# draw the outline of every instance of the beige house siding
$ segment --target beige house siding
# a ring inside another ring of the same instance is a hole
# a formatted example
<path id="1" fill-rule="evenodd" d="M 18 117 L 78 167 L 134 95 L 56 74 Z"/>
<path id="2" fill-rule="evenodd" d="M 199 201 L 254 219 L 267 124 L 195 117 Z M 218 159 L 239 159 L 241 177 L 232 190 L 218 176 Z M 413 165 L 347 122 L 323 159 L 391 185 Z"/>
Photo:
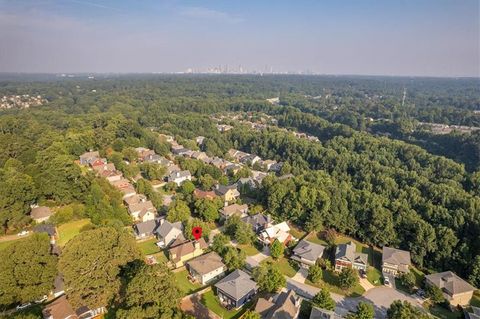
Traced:
<path id="1" fill-rule="evenodd" d="M 189 254 L 187 254 L 181 257 L 179 261 L 175 263 L 175 267 L 178 268 L 184 266 L 184 263 L 193 258 L 199 256 L 203 254 L 203 249 L 196 249 L 195 251 Z M 175 256 L 172 256 L 172 258 L 175 258 Z"/>
<path id="2" fill-rule="evenodd" d="M 461 306 L 468 306 L 473 296 L 473 291 L 471 292 L 467 292 L 460 294 L 453 295 L 452 297 L 447 294 L 444 293 L 445 298 L 449 301 L 451 305 L 456 307 L 456 306 L 460 305 Z"/>

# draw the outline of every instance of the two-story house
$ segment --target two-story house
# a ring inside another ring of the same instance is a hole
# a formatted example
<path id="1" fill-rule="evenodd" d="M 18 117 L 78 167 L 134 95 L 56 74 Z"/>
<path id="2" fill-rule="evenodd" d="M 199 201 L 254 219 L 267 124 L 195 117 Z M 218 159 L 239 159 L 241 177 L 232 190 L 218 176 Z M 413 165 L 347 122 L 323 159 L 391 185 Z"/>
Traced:
<path id="1" fill-rule="evenodd" d="M 242 306 L 252 298 L 257 292 L 258 288 L 256 283 L 251 278 L 248 274 L 241 270 L 237 269 L 219 281 L 213 286 L 216 288 L 218 297 L 222 305 L 228 309 L 234 308 L 238 308 Z"/>
<path id="2" fill-rule="evenodd" d="M 200 284 L 204 285 L 219 277 L 223 276 L 227 268 L 223 262 L 221 257 L 215 252 L 212 252 L 202 255 L 191 260 L 186 263 L 186 267 L 189 272 L 190 276 L 195 279 L 195 281 L 200 283 Z"/>
<path id="3" fill-rule="evenodd" d="M 204 251 L 208 246 L 204 239 L 194 240 L 190 241 L 179 237 L 170 245 L 168 252 L 170 261 L 174 264 L 176 268 L 181 267 L 189 260 L 195 257 L 202 255 Z"/>
<path id="4" fill-rule="evenodd" d="M 409 272 L 409 268 L 411 264 L 410 252 L 408 251 L 398 249 L 384 246 L 382 250 L 382 273 L 390 274 L 394 276 L 398 276 L 400 274 Z"/>
<path id="5" fill-rule="evenodd" d="M 449 302 L 451 306 L 455 307 L 460 306 L 468 306 L 476 288 L 472 286 L 467 282 L 452 272 L 450 271 L 445 271 L 447 272 L 437 273 L 425 276 L 425 281 L 426 285 L 433 285 L 441 289 L 445 298 Z"/>
<path id="6" fill-rule="evenodd" d="M 368 266 L 368 255 L 364 253 L 360 253 L 356 251 L 356 245 L 353 241 L 345 244 L 341 244 L 337 246 L 335 256 L 335 270 L 340 271 L 345 267 L 356 269 L 366 273 Z"/>

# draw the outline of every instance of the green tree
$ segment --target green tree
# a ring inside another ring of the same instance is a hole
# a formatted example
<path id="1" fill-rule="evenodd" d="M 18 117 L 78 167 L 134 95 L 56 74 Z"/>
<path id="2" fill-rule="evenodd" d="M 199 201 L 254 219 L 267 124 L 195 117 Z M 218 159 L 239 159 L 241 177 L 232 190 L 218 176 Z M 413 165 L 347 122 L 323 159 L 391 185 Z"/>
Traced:
<path id="1" fill-rule="evenodd" d="M 179 221 L 184 222 L 188 220 L 190 218 L 191 214 L 190 209 L 184 201 L 177 199 L 171 203 L 167 213 L 167 220 L 170 222 L 177 222 Z"/>
<path id="2" fill-rule="evenodd" d="M 0 304 L 5 305 L 9 305 L 15 303 L 21 303 L 30 302 L 40 298 L 44 295 L 48 295 L 53 287 L 53 283 L 56 273 L 56 257 L 50 253 L 50 241 L 49 236 L 45 233 L 31 235 L 27 238 L 20 240 L 0 251 Z"/>
<path id="3" fill-rule="evenodd" d="M 119 291 L 121 280 L 119 276 L 121 268 L 129 262 L 141 258 L 141 254 L 132 236 L 125 231 L 108 227 L 86 231 L 81 233 L 69 241 L 63 249 L 59 262 L 59 270 L 63 274 L 66 289 L 67 297 L 74 307 L 78 307 L 84 305 L 94 308 L 101 306 L 106 306 Z"/>
<path id="4" fill-rule="evenodd" d="M 415 286 L 415 277 L 413 273 L 411 272 L 407 272 L 409 273 L 404 273 L 399 276 L 399 280 L 402 285 L 411 293 L 413 293 Z"/>
<path id="5" fill-rule="evenodd" d="M 359 281 L 358 275 L 354 269 L 345 267 L 342 270 L 338 276 L 339 280 L 339 284 L 341 288 L 346 290 L 351 288 L 355 286 Z"/>
<path id="6" fill-rule="evenodd" d="M 470 283 L 475 287 L 480 287 L 480 256 L 476 256 L 471 267 L 471 271 L 468 278 Z"/>
<path id="7" fill-rule="evenodd" d="M 122 305 L 116 314 L 116 317 L 122 319 L 134 318 L 157 319 L 155 318 L 167 319 L 172 318 L 178 311 L 177 301 L 181 295 L 176 283 L 175 278 L 164 262 L 154 265 L 147 265 L 143 264 L 136 272 L 134 276 L 128 283 L 125 290 L 125 299 Z"/>
<path id="8" fill-rule="evenodd" d="M 163 165 L 152 163 L 144 163 L 139 166 L 141 172 L 144 177 L 150 180 L 161 180 L 166 173 L 166 169 Z"/>
<path id="9" fill-rule="evenodd" d="M 432 302 L 437 303 L 437 304 L 442 303 L 445 299 L 443 295 L 442 290 L 438 287 L 434 285 L 426 284 L 425 291 L 426 296 L 428 296 Z"/>
<path id="10" fill-rule="evenodd" d="M 327 288 L 324 287 L 320 289 L 320 290 L 314 297 L 311 302 L 316 306 L 323 309 L 330 310 L 335 310 L 336 304 L 332 297 L 331 298 L 330 293 L 327 289 Z"/>
<path id="11" fill-rule="evenodd" d="M 193 227 L 201 227 L 202 229 L 202 237 L 206 239 L 208 239 L 211 230 L 211 226 L 206 222 L 202 220 L 197 218 L 192 218 L 194 219 L 190 219 L 185 222 L 184 223 L 184 234 L 187 239 L 193 240 L 194 238 L 193 234 L 192 233 Z"/>
<path id="12" fill-rule="evenodd" d="M 251 310 L 248 310 L 242 317 L 242 319 L 261 319 L 261 318 L 260 314 L 257 313 Z"/>
<path id="13" fill-rule="evenodd" d="M 373 305 L 370 303 L 360 301 L 362 302 L 359 302 L 356 308 L 356 312 L 353 314 L 347 316 L 347 319 L 373 319 L 375 314 Z"/>
<path id="14" fill-rule="evenodd" d="M 282 243 L 277 239 L 275 239 L 271 245 L 270 247 L 270 251 L 271 255 L 274 259 L 278 259 L 279 257 L 283 256 L 284 251 L 284 247 Z"/>
<path id="15" fill-rule="evenodd" d="M 315 264 L 316 265 L 311 265 L 308 270 L 308 279 L 314 283 L 319 283 L 321 279 L 322 281 L 323 276 L 323 272 L 321 267 L 320 266 Z"/>
<path id="16" fill-rule="evenodd" d="M 235 240 L 240 244 L 244 244 L 244 245 L 248 244 L 252 244 L 255 239 L 255 234 L 250 224 L 248 224 L 242 221 L 240 221 L 237 226 L 234 236 Z"/>
<path id="17" fill-rule="evenodd" d="M 222 233 L 219 233 L 213 237 L 211 248 L 212 250 L 216 252 L 220 255 L 224 255 L 223 254 L 230 242 L 230 238 L 226 235 Z"/>
<path id="18" fill-rule="evenodd" d="M 390 306 L 387 312 L 387 319 L 410 319 L 412 318 L 425 319 L 432 318 L 423 312 L 419 309 L 413 306 L 407 301 L 395 300 Z"/>
<path id="19" fill-rule="evenodd" d="M 267 262 L 269 263 L 262 264 L 258 267 L 255 268 L 253 272 L 253 276 L 258 285 L 261 290 L 272 293 L 278 291 L 282 287 L 286 286 L 286 279 L 277 267 L 273 263 Z"/>
<path id="20" fill-rule="evenodd" d="M 198 181 L 200 186 L 202 190 L 207 191 L 211 190 L 214 185 L 215 185 L 215 179 L 209 174 L 205 174 L 200 177 Z"/>
<path id="21" fill-rule="evenodd" d="M 180 191 L 185 195 L 188 195 L 193 193 L 195 189 L 195 185 L 191 181 L 187 180 L 183 182 L 180 187 Z"/>
<path id="22" fill-rule="evenodd" d="M 208 222 L 212 222 L 218 219 L 219 218 L 219 214 L 218 209 L 214 202 L 208 199 L 200 199 L 195 202 L 194 207 L 195 205 L 195 212 L 204 220 Z"/>
<path id="23" fill-rule="evenodd" d="M 225 264 L 229 270 L 239 269 L 243 267 L 245 265 L 246 257 L 246 253 L 242 250 L 238 250 L 237 248 L 230 246 L 226 246 L 226 247 L 223 252 L 222 256 Z"/>

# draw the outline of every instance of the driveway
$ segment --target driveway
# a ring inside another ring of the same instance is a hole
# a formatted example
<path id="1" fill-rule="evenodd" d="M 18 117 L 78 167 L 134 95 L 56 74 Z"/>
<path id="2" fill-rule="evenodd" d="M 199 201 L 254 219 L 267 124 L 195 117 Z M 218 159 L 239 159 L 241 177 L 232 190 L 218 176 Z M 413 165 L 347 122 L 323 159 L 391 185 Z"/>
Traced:
<path id="1" fill-rule="evenodd" d="M 270 253 L 268 248 L 264 248 L 263 251 L 255 255 L 251 256 L 247 256 L 246 260 L 246 264 L 248 268 L 252 269 L 258 266 L 259 266 L 260 262 L 266 259 L 270 256 Z"/>
<path id="2" fill-rule="evenodd" d="M 300 268 L 298 271 L 291 279 L 297 282 L 304 283 L 308 276 L 308 269 L 304 268 L 305 267 L 300 267 Z"/>
<path id="3" fill-rule="evenodd" d="M 359 280 L 359 284 L 366 290 L 364 291 L 368 291 L 374 288 L 375 288 L 375 286 L 369 282 L 367 278 L 360 278 Z"/>
<path id="4" fill-rule="evenodd" d="M 368 302 L 374 305 L 375 313 L 375 318 L 385 318 L 387 309 L 388 309 L 394 300 L 405 300 L 416 306 L 421 307 L 421 304 L 414 298 L 390 287 L 381 286 L 379 287 L 375 287 L 366 292 L 362 297 L 347 297 L 337 294 L 331 292 L 331 296 L 335 301 L 338 308 L 350 311 L 355 311 L 359 301 Z M 286 277 L 287 281 L 287 288 L 292 289 L 299 295 L 308 299 L 312 299 L 317 294 L 320 289 L 319 288 L 296 281 L 291 278 Z"/>

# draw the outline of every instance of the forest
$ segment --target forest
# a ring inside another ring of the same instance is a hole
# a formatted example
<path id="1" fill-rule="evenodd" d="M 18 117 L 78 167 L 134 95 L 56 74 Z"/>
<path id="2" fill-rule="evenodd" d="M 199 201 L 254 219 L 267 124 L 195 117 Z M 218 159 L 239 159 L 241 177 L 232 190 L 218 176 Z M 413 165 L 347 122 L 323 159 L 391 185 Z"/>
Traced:
<path id="1" fill-rule="evenodd" d="M 94 80 L 76 78 L 68 79 L 37 78 L 0 81 L 0 95 L 19 94 L 40 94 L 49 101 L 45 106 L 27 109 L 2 111 L 0 118 L 0 190 L 0 222 L 4 233 L 11 233 L 27 223 L 30 204 L 48 201 L 59 205 L 76 204 L 69 217 L 88 217 L 97 225 L 129 225 L 129 217 L 121 202 L 121 195 L 107 183 L 90 174 L 84 174 L 74 162 L 80 154 L 91 149 L 107 150 L 110 161 L 128 148 L 144 146 L 164 155 L 169 147 L 157 139 L 154 131 L 171 134 L 180 139 L 188 140 L 200 135 L 206 137 L 202 148 L 209 155 L 223 155 L 232 147 L 270 159 L 285 161 L 296 176 L 290 179 L 266 178 L 256 197 L 277 220 L 289 219 L 307 230 L 332 228 L 375 246 L 391 245 L 410 250 L 416 265 L 428 269 L 452 269 L 467 279 L 480 259 L 480 133 L 439 136 L 410 130 L 419 120 L 450 124 L 480 126 L 480 96 L 478 79 L 455 79 L 294 76 L 186 76 L 133 75 L 100 77 Z M 224 133 L 219 132 L 210 116 L 227 112 L 260 112 L 276 117 L 279 126 L 258 132 L 233 121 L 234 130 Z M 298 139 L 279 128 L 287 128 L 319 137 L 320 142 Z M 366 121 L 370 118 L 391 120 L 386 128 Z M 264 100 L 280 96 L 280 103 L 274 106 Z M 408 96 L 402 104 L 404 89 Z"/>

